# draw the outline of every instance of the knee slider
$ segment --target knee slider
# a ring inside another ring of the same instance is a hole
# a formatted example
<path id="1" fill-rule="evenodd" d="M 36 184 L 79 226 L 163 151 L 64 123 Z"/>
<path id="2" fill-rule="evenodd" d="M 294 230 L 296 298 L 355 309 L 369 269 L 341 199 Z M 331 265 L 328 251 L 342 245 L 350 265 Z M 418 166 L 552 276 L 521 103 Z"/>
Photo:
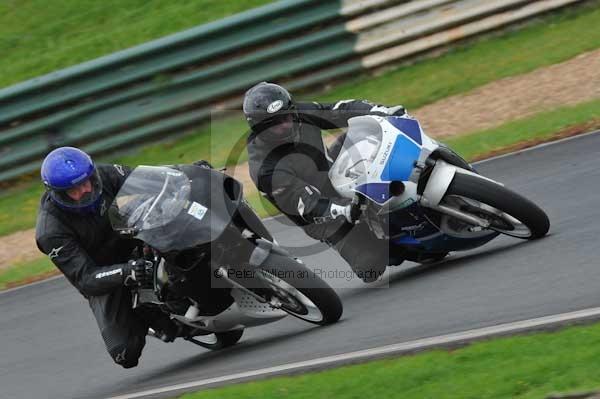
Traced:
<path id="1" fill-rule="evenodd" d="M 132 368 L 137 366 L 139 362 L 139 358 L 141 357 L 142 350 L 145 345 L 145 337 L 140 337 L 136 336 L 129 340 L 126 346 L 121 346 L 114 349 L 109 352 L 111 356 L 115 362 L 124 368 Z"/>

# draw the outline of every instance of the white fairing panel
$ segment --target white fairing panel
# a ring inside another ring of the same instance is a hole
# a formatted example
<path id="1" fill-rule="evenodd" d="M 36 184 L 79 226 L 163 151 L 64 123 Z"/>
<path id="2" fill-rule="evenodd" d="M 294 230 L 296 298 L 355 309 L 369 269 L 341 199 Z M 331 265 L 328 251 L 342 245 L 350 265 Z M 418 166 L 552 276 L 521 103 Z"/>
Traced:
<path id="1" fill-rule="evenodd" d="M 329 173 L 329 177 L 333 186 L 339 194 L 347 198 L 353 198 L 356 187 L 369 181 L 376 178 L 372 170 L 372 164 L 379 152 L 381 146 L 382 136 L 382 129 L 380 123 L 374 118 L 369 116 L 354 117 L 348 121 L 349 125 L 348 131 L 340 152 L 336 160 L 331 167 Z"/>
<path id="2" fill-rule="evenodd" d="M 230 307 L 217 315 L 213 316 L 199 316 L 192 319 L 177 315 L 174 317 L 186 324 L 198 327 L 211 332 L 222 332 L 267 324 L 281 319 L 288 314 L 281 310 L 272 308 L 267 304 L 259 302 L 252 296 L 239 289 L 232 289 L 231 294 L 235 301 Z"/>
<path id="3" fill-rule="evenodd" d="M 356 191 L 366 195 L 364 191 L 357 189 L 372 184 L 387 185 L 391 182 L 382 180 L 382 175 L 388 163 L 393 162 L 392 155 L 395 148 L 395 144 L 399 136 L 409 137 L 390 122 L 389 118 L 376 116 L 362 116 L 349 119 L 349 128 L 341 151 L 328 173 L 333 186 L 340 195 L 346 198 L 354 198 Z M 385 207 L 385 212 L 403 205 L 405 206 L 418 201 L 417 186 L 420 170 L 415 168 L 409 179 L 405 180 L 405 192 L 400 197 L 391 197 L 384 195 L 384 199 L 369 196 L 373 201 Z M 422 142 L 418 143 L 412 141 L 420 150 L 419 162 L 423 162 L 440 145 L 426 135 L 419 127 L 419 132 Z M 409 115 L 397 118 L 413 120 Z"/>
<path id="4" fill-rule="evenodd" d="M 445 194 L 454 177 L 456 171 L 456 167 L 447 163 L 442 160 L 438 160 L 424 190 L 422 197 L 422 203 L 426 206 L 437 206 Z"/>
<path id="5" fill-rule="evenodd" d="M 435 207 L 440 203 L 453 179 L 456 173 L 467 174 L 501 185 L 503 184 L 488 178 L 450 164 L 442 160 L 438 160 L 424 190 L 422 198 L 422 203 L 424 206 Z"/>

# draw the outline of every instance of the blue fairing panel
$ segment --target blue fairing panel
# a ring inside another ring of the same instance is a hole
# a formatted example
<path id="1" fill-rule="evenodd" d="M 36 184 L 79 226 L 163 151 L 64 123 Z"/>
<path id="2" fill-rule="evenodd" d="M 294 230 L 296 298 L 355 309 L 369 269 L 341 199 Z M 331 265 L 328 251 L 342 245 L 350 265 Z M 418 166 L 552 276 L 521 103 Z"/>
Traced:
<path id="1" fill-rule="evenodd" d="M 406 235 L 408 236 L 403 236 L 394 240 L 393 242 L 394 244 L 403 245 L 420 245 L 421 241 L 411 236 Z"/>
<path id="2" fill-rule="evenodd" d="M 389 183 L 369 183 L 356 187 L 356 191 L 360 192 L 372 200 L 377 203 L 382 204 L 390 198 L 389 187 Z"/>
<path id="3" fill-rule="evenodd" d="M 421 148 L 405 135 L 398 135 L 394 144 L 393 149 L 388 159 L 385 167 L 381 175 L 381 180 L 386 181 L 408 181 L 411 174 L 414 168 L 414 162 L 419 159 Z"/>
<path id="4" fill-rule="evenodd" d="M 388 122 L 401 131 L 413 140 L 420 145 L 422 145 L 422 141 L 421 130 L 420 126 L 417 120 L 400 117 L 389 117 L 386 118 Z"/>
<path id="5" fill-rule="evenodd" d="M 427 240 L 420 239 L 409 236 L 400 237 L 393 240 L 392 242 L 397 245 L 410 246 L 421 251 L 428 252 L 446 252 L 466 250 L 478 247 L 488 242 L 497 236 L 500 233 L 492 232 L 489 235 L 477 238 L 463 238 L 453 237 L 443 234 L 439 235 Z"/>

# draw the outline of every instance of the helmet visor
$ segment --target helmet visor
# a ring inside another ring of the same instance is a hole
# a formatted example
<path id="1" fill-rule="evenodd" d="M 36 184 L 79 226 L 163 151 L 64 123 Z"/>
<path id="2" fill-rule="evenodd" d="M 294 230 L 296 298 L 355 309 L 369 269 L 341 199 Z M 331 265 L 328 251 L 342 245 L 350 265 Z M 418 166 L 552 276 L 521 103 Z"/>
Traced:
<path id="1" fill-rule="evenodd" d="M 95 204 L 101 196 L 102 190 L 102 181 L 96 169 L 90 177 L 78 184 L 68 189 L 63 190 L 51 189 L 50 192 L 52 199 L 62 206 L 68 208 L 77 210 L 89 208 Z"/>
<path id="2" fill-rule="evenodd" d="M 265 119 L 255 126 L 254 130 L 259 134 L 262 139 L 273 142 L 279 142 L 288 141 L 295 138 L 298 127 L 297 116 L 295 111 L 288 112 L 277 114 Z"/>

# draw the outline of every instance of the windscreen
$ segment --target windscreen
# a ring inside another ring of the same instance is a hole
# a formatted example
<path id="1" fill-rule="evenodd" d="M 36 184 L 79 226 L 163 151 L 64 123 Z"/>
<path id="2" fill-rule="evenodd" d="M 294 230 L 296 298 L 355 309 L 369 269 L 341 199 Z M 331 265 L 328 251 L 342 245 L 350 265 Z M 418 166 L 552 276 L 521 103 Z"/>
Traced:
<path id="1" fill-rule="evenodd" d="M 369 167 L 377 155 L 381 145 L 382 135 L 382 130 L 380 124 L 374 119 L 370 117 L 357 117 L 349 120 L 349 128 L 341 150 L 330 170 L 329 175 L 333 186 L 343 195 L 353 195 L 347 191 L 361 184 L 367 182 Z"/>
<path id="2" fill-rule="evenodd" d="M 141 232 L 163 226 L 175 219 L 188 203 L 190 194 L 190 185 L 188 177 L 182 172 L 168 167 L 140 166 L 133 170 L 119 191 L 110 209 L 110 218 L 113 229 L 118 231 L 131 230 L 138 234 Z"/>

